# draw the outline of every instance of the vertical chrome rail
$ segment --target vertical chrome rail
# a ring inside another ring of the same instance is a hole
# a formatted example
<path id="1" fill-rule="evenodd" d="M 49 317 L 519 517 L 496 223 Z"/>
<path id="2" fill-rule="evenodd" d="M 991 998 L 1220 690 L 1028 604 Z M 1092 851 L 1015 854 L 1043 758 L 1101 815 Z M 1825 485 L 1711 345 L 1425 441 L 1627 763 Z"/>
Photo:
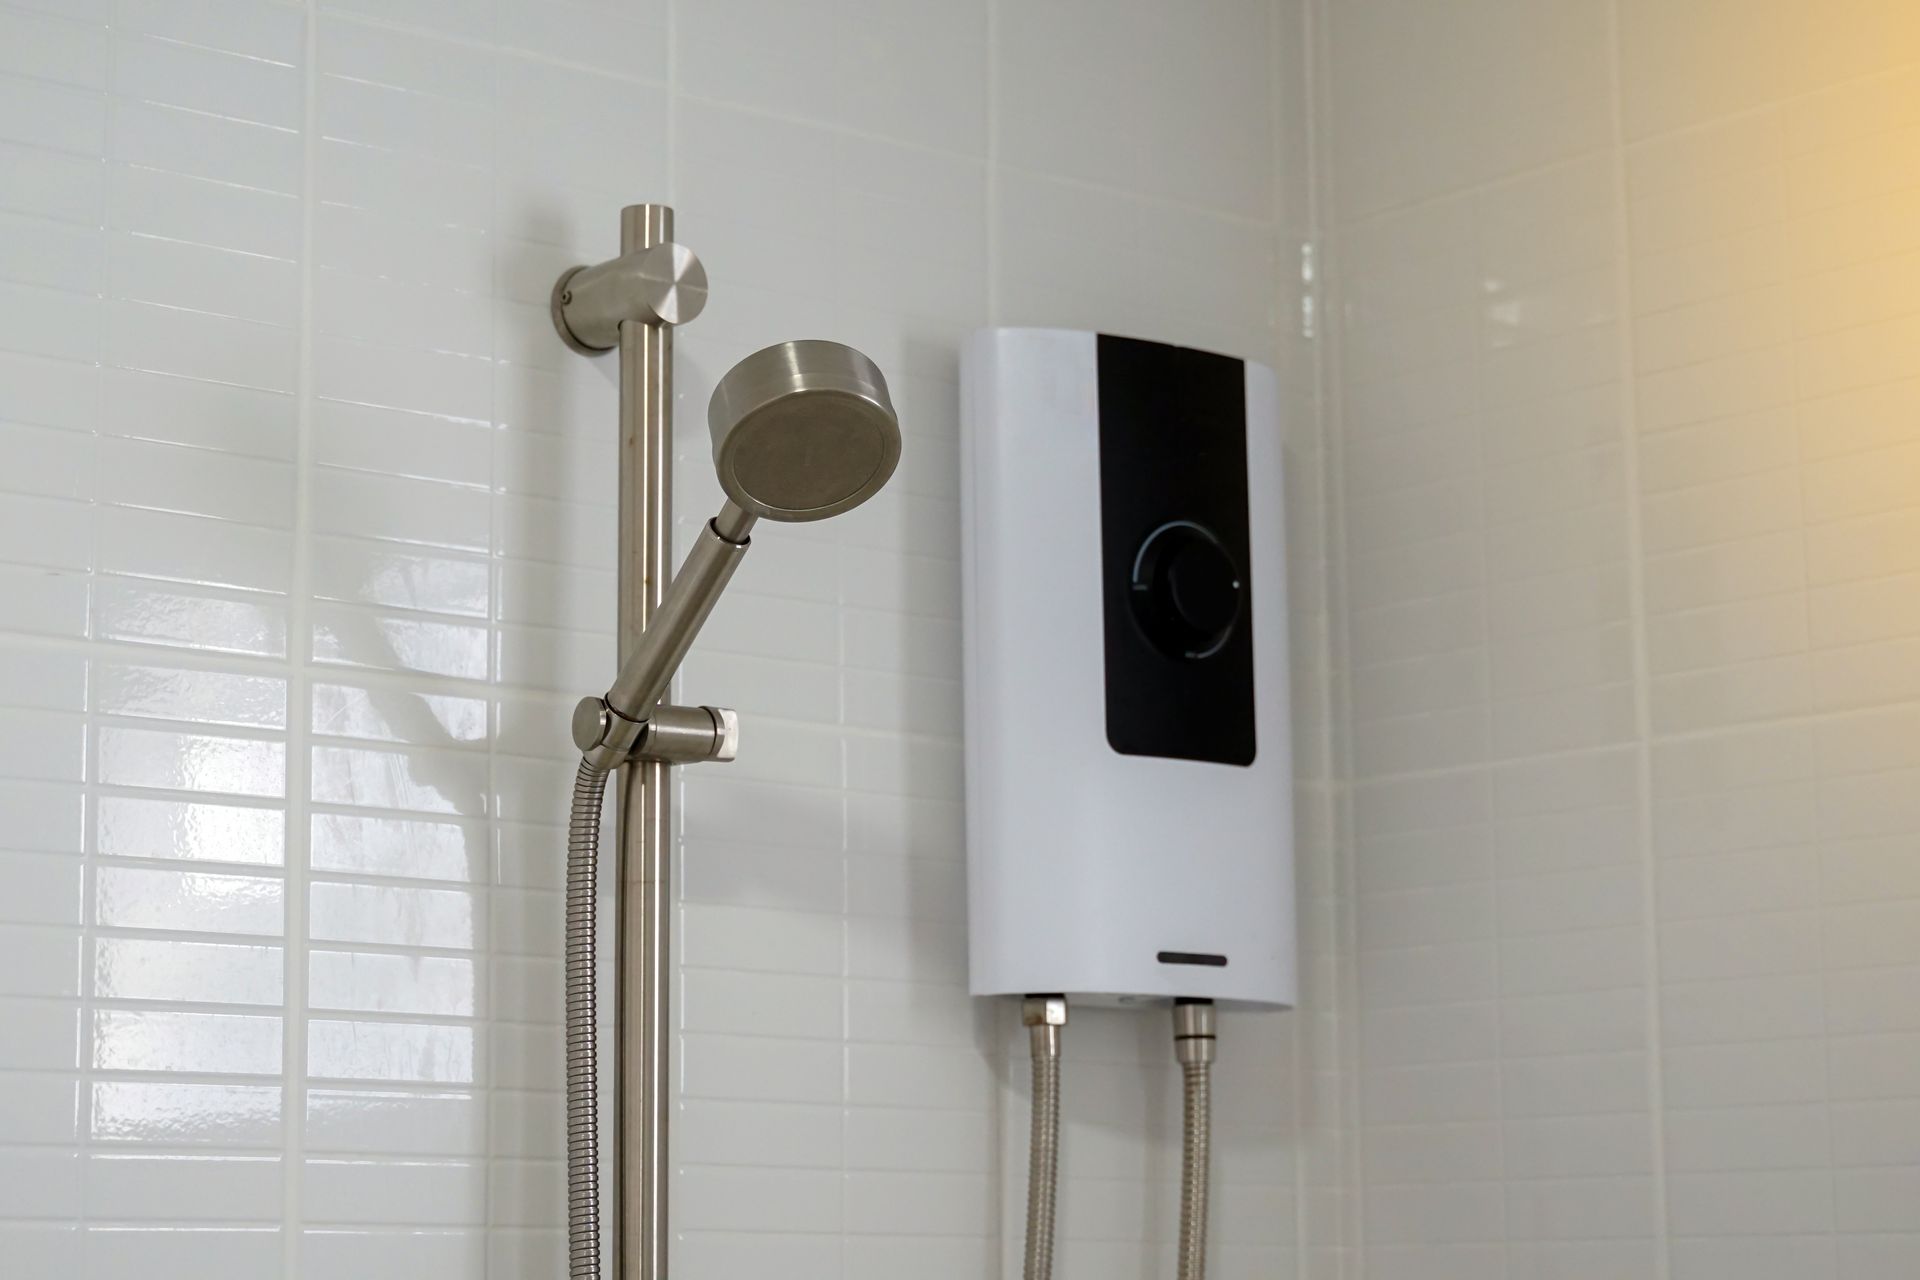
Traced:
<path id="1" fill-rule="evenodd" d="M 670 763 L 734 759 L 738 722 L 730 710 L 663 705 L 671 677 L 743 555 L 756 519 L 817 520 L 859 504 L 883 486 L 898 461 L 901 436 L 882 375 L 865 356 L 840 344 L 814 340 L 776 344 L 741 361 L 722 381 L 708 410 L 716 462 L 728 501 L 699 534 L 679 579 L 671 581 L 672 328 L 697 316 L 704 305 L 708 282 L 696 255 L 672 241 L 673 211 L 648 203 L 622 210 L 620 256 L 564 272 L 554 286 L 551 315 L 561 340 L 583 355 L 619 349 L 618 673 L 605 697 L 587 697 L 576 706 L 571 730 L 583 757 L 569 829 L 567 980 L 567 1104 L 570 1280 L 597 1280 L 601 1229 L 593 971 L 597 942 L 593 894 L 601 787 L 618 768 L 617 1023 L 615 1183 L 617 1280 L 665 1280 L 668 1267 L 672 1026 L 671 1018 L 672 826 Z"/>
<path id="2" fill-rule="evenodd" d="M 617 910 L 618 1078 L 615 1107 L 620 1138 L 616 1148 L 619 1280 L 665 1280 L 668 1254 L 668 1134 L 670 1114 L 671 802 L 667 764 L 637 760 L 626 767 L 618 811 L 619 893 Z M 620 323 L 619 659 L 629 658 L 663 597 L 671 574 L 671 483 L 672 325 L 625 318 Z M 672 241 L 673 210 L 661 204 L 641 204 L 621 210 L 622 256 Z"/>
<path id="3" fill-rule="evenodd" d="M 613 1096 L 618 1125 L 612 1195 L 618 1280 L 665 1280 L 667 1253 L 667 1161 L 670 1094 L 671 798 L 667 759 L 730 759 L 732 713 L 698 710 L 689 723 L 705 730 L 705 747 L 680 756 L 679 721 L 647 704 L 611 710 L 603 700 L 589 698 L 575 714 L 575 742 L 583 750 L 582 780 L 619 768 L 616 907 L 617 1043 Z M 705 272 L 692 252 L 672 243 L 673 213 L 665 205 L 643 204 L 622 209 L 620 256 L 564 272 L 553 289 L 552 318 L 563 342 L 584 355 L 619 350 L 618 654 L 623 667 L 637 652 L 666 595 L 671 574 L 671 487 L 672 327 L 698 315 L 706 298 Z M 577 973 L 582 958 L 597 954 L 597 928 L 591 907 L 570 892 L 567 940 L 569 1209 L 569 1251 L 572 1280 L 603 1280 L 597 1273 L 601 1198 L 593 1045 L 596 1017 L 591 975 Z M 577 788 L 570 830 L 570 891 L 591 876 L 597 843 L 598 796 Z M 654 703 L 667 683 L 662 677 L 640 701 Z M 646 727 L 652 749 L 631 754 Z"/>

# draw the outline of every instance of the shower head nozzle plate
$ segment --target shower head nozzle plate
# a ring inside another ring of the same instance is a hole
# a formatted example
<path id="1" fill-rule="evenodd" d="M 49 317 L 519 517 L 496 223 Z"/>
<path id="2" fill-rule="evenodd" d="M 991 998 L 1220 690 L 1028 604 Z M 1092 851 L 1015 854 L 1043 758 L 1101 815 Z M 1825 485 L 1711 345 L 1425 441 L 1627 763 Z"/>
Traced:
<path id="1" fill-rule="evenodd" d="M 720 482 L 731 501 L 756 516 L 783 522 L 823 519 L 855 507 L 881 489 L 897 465 L 902 444 L 897 420 L 881 370 L 856 349 L 829 341 L 805 340 L 776 344 L 742 359 L 719 383 L 709 405 L 709 421 Z"/>

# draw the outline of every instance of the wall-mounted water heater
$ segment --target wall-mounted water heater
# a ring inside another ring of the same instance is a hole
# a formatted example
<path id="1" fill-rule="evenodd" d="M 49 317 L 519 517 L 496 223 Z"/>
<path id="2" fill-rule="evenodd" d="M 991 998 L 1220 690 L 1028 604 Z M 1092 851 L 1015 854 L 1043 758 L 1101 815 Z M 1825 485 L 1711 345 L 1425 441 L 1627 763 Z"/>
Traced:
<path id="1" fill-rule="evenodd" d="M 1092 1003 L 1187 997 L 1264 1007 L 1292 1006 L 1296 988 L 1281 441 L 1276 376 L 1262 365 L 1187 348 L 1078 331 L 997 328 L 974 336 L 963 365 L 963 550 L 968 863 L 972 992 L 978 995 L 1056 993 Z"/>
<path id="2" fill-rule="evenodd" d="M 971 988 L 977 996 L 1019 996 L 1032 1050 L 1031 1136 L 1024 1280 L 1050 1278 L 1059 1151 L 1062 1033 L 1072 1003 L 1173 1003 L 1173 1045 L 1184 1076 L 1178 1280 L 1204 1280 L 1215 1004 L 1287 1008 L 1296 998 L 1282 449 L 1276 378 L 1270 369 L 1219 354 L 1090 332 L 1003 328 L 976 334 L 963 356 L 963 549 L 967 827 Z"/>

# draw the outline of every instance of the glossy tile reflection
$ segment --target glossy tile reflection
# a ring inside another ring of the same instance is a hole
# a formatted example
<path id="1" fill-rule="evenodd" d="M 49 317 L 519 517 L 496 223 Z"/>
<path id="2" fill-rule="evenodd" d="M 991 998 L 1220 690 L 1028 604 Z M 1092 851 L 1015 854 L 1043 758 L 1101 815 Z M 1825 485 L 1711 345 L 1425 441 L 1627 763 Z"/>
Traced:
<path id="1" fill-rule="evenodd" d="M 611 252 L 621 204 L 667 192 L 716 279 L 713 304 L 679 347 L 682 512 L 713 503 L 699 414 L 713 379 L 747 350 L 802 332 L 854 343 L 888 369 L 908 440 L 895 488 L 843 526 L 764 540 L 685 675 L 689 699 L 737 704 L 753 723 L 735 772 L 686 781 L 685 963 L 684 1270 L 960 1280 L 992 1273 L 1016 1176 L 994 1154 L 1018 1104 L 997 1092 L 1003 1037 L 964 997 L 953 898 L 959 878 L 957 342 L 980 323 L 1119 324 L 1271 359 L 1283 329 L 1271 286 L 1298 230 L 1276 198 L 1282 123 L 1271 5 L 1235 0 L 1174 23 L 1143 5 L 990 15 L 987 0 L 808 16 L 742 0 L 210 3 L 30 3 L 0 6 L 0 595 L 0 1272 L 109 1279 L 555 1276 L 563 1273 L 559 1004 L 561 856 L 572 700 L 613 665 L 616 378 L 555 343 L 546 306 L 558 270 Z M 1228 1168 L 1220 1267 L 1288 1275 L 1292 1136 L 1274 1119 L 1248 1176 Z M 1164 1100 L 1165 1055 L 1113 1038 L 1100 1050 L 1107 1094 Z M 1159 1225 L 1126 1212 L 1079 1243 L 1100 1274 L 1122 1280 Z M 1084 23 L 1134 94 L 1052 72 L 1077 65 Z M 1513 330 L 1560 315 L 1544 289 L 1498 299 Z M 1152 236 L 1178 247 L 1122 290 L 1112 267 Z M 1116 132 L 1084 110 L 1087 88 L 1146 126 Z M 1116 1166 L 1145 1169 L 1147 1142 L 1114 1141 Z"/>

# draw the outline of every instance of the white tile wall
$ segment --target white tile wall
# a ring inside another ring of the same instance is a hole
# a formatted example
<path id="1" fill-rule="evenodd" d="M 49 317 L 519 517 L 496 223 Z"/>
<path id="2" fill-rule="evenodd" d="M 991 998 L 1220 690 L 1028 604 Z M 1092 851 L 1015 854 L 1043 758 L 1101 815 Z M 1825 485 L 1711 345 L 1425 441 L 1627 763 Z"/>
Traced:
<path id="1" fill-rule="evenodd" d="M 1221 1276 L 1331 1275 L 1339 1263 L 1344 1148 L 1332 958 L 1339 944 L 1321 466 L 1312 359 L 1292 333 L 1294 245 L 1308 235 L 1304 4 L 1209 0 L 1201 6 L 730 0 L 0 0 L 0 1026 L 0 1246 L 20 1276 L 549 1277 L 560 1274 L 559 889 L 569 702 L 611 670 L 613 372 L 558 345 L 545 306 L 557 270 L 610 252 L 620 204 L 668 198 L 712 274 L 714 302 L 680 340 L 681 512 L 696 521 L 717 497 L 704 456 L 703 401 L 716 376 L 755 345 L 805 334 L 855 342 L 888 369 L 908 438 L 892 488 L 854 516 L 764 538 L 685 673 L 687 695 L 736 703 L 750 723 L 740 763 L 684 779 L 676 1268 L 690 1275 L 985 1277 L 1018 1251 L 1025 1075 L 1004 1015 L 965 998 L 960 886 L 955 346 L 982 322 L 1086 325 L 1208 345 L 1279 363 L 1290 377 L 1308 1012 L 1228 1025 L 1215 1257 Z M 1092 1016 L 1074 1025 L 1063 1275 L 1141 1277 L 1170 1265 L 1175 1159 L 1171 1057 L 1163 1026 Z"/>
<path id="2" fill-rule="evenodd" d="M 1916 1200 L 1920 929 L 1911 774 L 1920 746 L 1913 546 L 1916 356 L 1920 15 L 1909 5 L 1631 0 L 1423 7 L 1363 0 L 1330 5 L 1339 352 L 1340 569 L 1352 758 L 1363 1261 L 1370 1277 L 1892 1280 L 1920 1269 Z"/>

